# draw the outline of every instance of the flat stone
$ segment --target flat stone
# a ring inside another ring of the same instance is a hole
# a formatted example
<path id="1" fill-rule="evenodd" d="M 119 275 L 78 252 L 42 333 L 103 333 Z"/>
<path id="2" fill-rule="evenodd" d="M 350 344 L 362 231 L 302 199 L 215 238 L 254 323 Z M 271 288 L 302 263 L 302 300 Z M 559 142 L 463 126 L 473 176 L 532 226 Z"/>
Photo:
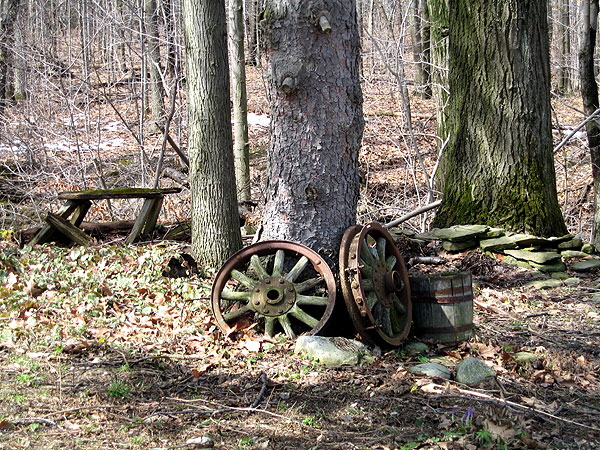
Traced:
<path id="1" fill-rule="evenodd" d="M 295 346 L 294 353 L 299 354 L 303 354 L 320 363 L 327 366 L 356 365 L 371 364 L 374 359 L 369 350 L 363 343 L 355 340 L 339 337 L 305 336 L 299 336 L 296 341 Z"/>
<path id="2" fill-rule="evenodd" d="M 561 250 L 560 254 L 563 259 L 568 259 L 585 258 L 589 258 L 590 256 L 589 254 L 581 251 L 573 250 Z"/>
<path id="3" fill-rule="evenodd" d="M 526 287 L 532 287 L 539 290 L 549 289 L 559 287 L 563 285 L 563 281 L 558 279 L 548 279 L 544 280 L 538 280 L 529 282 L 524 285 Z"/>
<path id="4" fill-rule="evenodd" d="M 536 269 L 544 273 L 559 272 L 566 270 L 566 265 L 560 260 L 553 263 L 543 264 L 539 264 L 532 261 L 529 262 L 532 268 Z"/>
<path id="5" fill-rule="evenodd" d="M 501 237 L 505 235 L 505 230 L 502 228 L 497 228 L 491 227 L 489 230 L 479 236 L 477 236 L 481 239 L 490 239 L 497 238 Z"/>
<path id="6" fill-rule="evenodd" d="M 463 251 L 464 250 L 477 247 L 479 241 L 475 240 L 463 241 L 458 242 L 454 241 L 444 240 L 442 242 L 442 246 L 446 251 L 453 252 Z"/>
<path id="7" fill-rule="evenodd" d="M 424 354 L 428 352 L 430 347 L 426 344 L 422 342 L 418 341 L 413 341 L 405 344 L 404 343 L 403 350 L 409 355 L 415 355 Z"/>
<path id="8" fill-rule="evenodd" d="M 552 263 L 560 259 L 560 254 L 556 252 L 551 252 L 520 250 L 507 250 L 503 252 L 518 259 L 539 264 L 545 264 Z"/>
<path id="9" fill-rule="evenodd" d="M 510 236 L 513 241 L 517 246 L 522 248 L 524 247 L 541 246 L 550 245 L 550 241 L 546 238 L 539 237 L 527 234 L 515 234 Z"/>
<path id="10" fill-rule="evenodd" d="M 451 379 L 451 371 L 445 366 L 437 363 L 433 363 L 425 363 L 410 367 L 408 371 L 412 373 L 435 377 L 444 379 L 449 380 Z"/>
<path id="11" fill-rule="evenodd" d="M 576 272 L 592 272 L 600 270 L 600 260 L 596 259 L 589 259 L 587 260 L 574 262 L 570 264 L 570 269 Z"/>
<path id="12" fill-rule="evenodd" d="M 551 278 L 556 279 L 565 280 L 569 278 L 569 274 L 565 272 L 559 271 L 558 271 L 550 274 Z"/>
<path id="13" fill-rule="evenodd" d="M 581 251 L 586 253 L 588 254 L 592 254 L 596 253 L 595 247 L 592 244 L 588 243 L 584 243 L 581 249 Z"/>
<path id="14" fill-rule="evenodd" d="M 456 242 L 468 241 L 480 236 L 488 231 L 489 227 L 485 225 L 457 225 L 452 227 L 439 229 L 432 229 L 429 233 L 439 239 Z"/>
<path id="15" fill-rule="evenodd" d="M 517 248 L 513 239 L 509 236 L 502 236 L 497 238 L 485 239 L 480 241 L 480 248 L 484 251 L 499 252 L 504 250 Z"/>
<path id="16" fill-rule="evenodd" d="M 476 386 L 490 378 L 496 376 L 496 372 L 482 361 L 473 357 L 468 357 L 457 365 L 456 376 L 456 381 L 469 386 Z"/>
<path id="17" fill-rule="evenodd" d="M 581 249 L 584 243 L 582 239 L 578 238 L 575 238 L 570 240 L 562 242 L 558 244 L 558 249 L 565 250 L 576 250 Z"/>
<path id="18" fill-rule="evenodd" d="M 502 259 L 503 262 L 507 264 L 514 265 L 523 268 L 531 269 L 531 265 L 525 261 L 519 260 L 509 255 L 505 255 Z"/>
<path id="19" fill-rule="evenodd" d="M 518 364 L 524 365 L 535 362 L 538 358 L 537 354 L 530 352 L 522 351 L 514 354 L 513 353 L 513 357 Z"/>
<path id="20" fill-rule="evenodd" d="M 580 284 L 581 283 L 581 279 L 576 277 L 570 277 L 568 278 L 563 280 L 563 283 L 567 286 L 576 286 Z"/>

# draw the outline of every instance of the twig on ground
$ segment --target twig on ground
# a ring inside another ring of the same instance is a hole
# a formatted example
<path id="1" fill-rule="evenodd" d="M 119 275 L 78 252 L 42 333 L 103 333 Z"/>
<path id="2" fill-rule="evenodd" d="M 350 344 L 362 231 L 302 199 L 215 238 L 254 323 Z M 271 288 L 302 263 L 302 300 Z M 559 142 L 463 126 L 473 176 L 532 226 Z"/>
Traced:
<path id="1" fill-rule="evenodd" d="M 257 397 L 253 403 L 252 402 L 251 408 L 257 408 L 264 398 L 267 388 L 268 379 L 265 372 L 264 371 L 260 373 L 260 381 L 262 382 L 262 386 L 260 391 Z"/>
<path id="2" fill-rule="evenodd" d="M 26 425 L 39 424 L 56 427 L 57 428 L 64 431 L 64 428 L 63 428 L 55 422 L 51 420 L 43 418 L 25 418 L 21 419 L 14 419 L 7 421 L 14 425 Z"/>
<path id="3" fill-rule="evenodd" d="M 498 398 L 481 392 L 457 388 L 458 394 L 439 394 L 441 397 L 452 398 L 473 399 L 485 402 L 489 402 L 512 409 L 514 408 L 550 419 L 562 422 L 570 425 L 595 431 L 600 431 L 600 428 L 578 422 L 557 416 L 539 409 L 527 406 L 508 400 L 502 398 Z M 439 391 L 442 392 L 447 388 L 439 384 Z"/>
<path id="4" fill-rule="evenodd" d="M 437 207 L 441 204 L 441 199 L 432 203 L 423 206 L 395 220 L 384 225 L 382 225 L 386 228 L 390 228 L 396 226 L 401 223 L 406 221 L 415 216 L 428 211 Z"/>

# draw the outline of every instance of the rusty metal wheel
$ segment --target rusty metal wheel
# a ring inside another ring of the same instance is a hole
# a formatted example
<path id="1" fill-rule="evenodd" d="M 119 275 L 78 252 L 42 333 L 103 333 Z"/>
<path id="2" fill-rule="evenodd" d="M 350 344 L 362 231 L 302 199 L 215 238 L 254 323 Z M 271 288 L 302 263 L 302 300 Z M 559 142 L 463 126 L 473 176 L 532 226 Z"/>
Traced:
<path id="1" fill-rule="evenodd" d="M 398 346 L 406 337 L 410 330 L 412 315 L 412 307 L 408 274 L 401 254 L 386 229 L 376 223 L 369 223 L 363 227 L 356 225 L 347 229 L 342 239 L 339 258 L 341 286 L 348 311 L 359 334 L 366 341 L 372 344 Z"/>
<path id="2" fill-rule="evenodd" d="M 255 331 L 271 337 L 282 331 L 290 340 L 301 334 L 316 334 L 324 328 L 333 311 L 335 302 L 336 286 L 332 271 L 323 259 L 314 251 L 302 245 L 286 241 L 265 241 L 247 247 L 232 256 L 220 269 L 213 284 L 211 299 L 213 313 L 221 330 L 227 337 L 238 330 L 254 326 Z"/>

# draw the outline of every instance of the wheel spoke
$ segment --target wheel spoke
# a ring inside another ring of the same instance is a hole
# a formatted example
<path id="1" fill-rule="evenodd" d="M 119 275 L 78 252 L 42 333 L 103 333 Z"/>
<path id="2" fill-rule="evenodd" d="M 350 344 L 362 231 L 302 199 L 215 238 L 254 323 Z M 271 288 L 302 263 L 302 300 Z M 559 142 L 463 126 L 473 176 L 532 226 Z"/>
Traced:
<path id="1" fill-rule="evenodd" d="M 373 310 L 374 307 L 377 303 L 378 305 L 378 298 L 375 292 L 370 292 L 367 296 L 367 305 L 369 309 Z"/>
<path id="2" fill-rule="evenodd" d="M 304 270 L 309 260 L 306 256 L 302 256 L 297 262 L 293 268 L 284 276 L 285 279 L 293 283 Z"/>
<path id="3" fill-rule="evenodd" d="M 394 294 L 393 297 L 393 303 L 394 307 L 399 314 L 404 315 L 406 314 L 406 308 L 404 304 L 400 301 L 398 297 Z"/>
<path id="4" fill-rule="evenodd" d="M 367 243 L 363 238 L 363 240 L 361 244 L 361 257 L 364 263 L 369 266 L 372 266 L 374 262 L 373 254 L 371 253 L 371 249 Z"/>
<path id="5" fill-rule="evenodd" d="M 224 320 L 227 322 L 234 320 L 248 312 L 253 310 L 250 304 L 247 304 L 235 310 L 229 312 L 223 315 Z"/>
<path id="6" fill-rule="evenodd" d="M 296 306 L 290 312 L 291 315 L 305 324 L 312 329 L 317 325 L 319 321 L 304 311 L 300 308 Z"/>
<path id="7" fill-rule="evenodd" d="M 365 265 L 360 268 L 361 276 L 364 278 L 362 279 L 369 278 L 373 278 L 373 271 L 372 267 L 368 266 L 369 265 Z"/>
<path id="8" fill-rule="evenodd" d="M 375 291 L 374 283 L 372 279 L 368 279 L 363 278 L 362 283 L 363 290 L 366 292 L 371 292 Z"/>
<path id="9" fill-rule="evenodd" d="M 267 271 L 262 264 L 258 255 L 252 255 L 250 259 L 250 263 L 255 272 L 259 279 L 264 279 L 269 277 L 269 275 Z"/>
<path id="10" fill-rule="evenodd" d="M 285 253 L 283 250 L 277 250 L 275 254 L 275 258 L 273 266 L 272 276 L 280 276 L 282 275 L 283 267 L 284 263 Z"/>
<path id="11" fill-rule="evenodd" d="M 393 270 L 397 262 L 397 260 L 396 256 L 392 255 L 385 260 L 386 265 L 386 269 L 389 271 Z"/>
<path id="12" fill-rule="evenodd" d="M 233 291 L 229 289 L 225 288 L 221 293 L 221 298 L 227 300 L 240 301 L 244 301 L 248 302 L 250 300 L 251 294 L 250 292 L 242 291 Z"/>
<path id="13" fill-rule="evenodd" d="M 322 277 L 316 277 L 304 281 L 296 285 L 295 286 L 295 290 L 297 294 L 299 294 L 308 290 L 314 287 L 315 287 L 324 281 Z"/>
<path id="14" fill-rule="evenodd" d="M 383 237 L 379 237 L 376 241 L 376 246 L 377 254 L 379 258 L 382 262 L 386 260 L 386 248 L 387 240 Z"/>
<path id="15" fill-rule="evenodd" d="M 389 336 L 393 336 L 393 333 L 391 320 L 390 313 L 390 309 L 386 308 L 383 308 L 382 312 L 382 316 L 381 325 L 383 330 L 385 334 Z"/>
<path id="16" fill-rule="evenodd" d="M 265 317 L 265 334 L 270 337 L 274 337 L 274 330 L 276 319 L 275 317 Z"/>
<path id="17" fill-rule="evenodd" d="M 231 277 L 249 289 L 253 289 L 256 284 L 256 280 L 254 280 L 249 277 L 243 273 L 235 269 L 233 269 L 230 274 Z"/>
<path id="18" fill-rule="evenodd" d="M 283 315 L 278 317 L 279 322 L 283 328 L 284 331 L 287 337 L 291 339 L 295 339 L 296 336 L 292 328 L 292 326 L 287 315 Z"/>
<path id="19" fill-rule="evenodd" d="M 314 296 L 296 295 L 296 304 L 299 305 L 324 306 L 326 306 L 328 302 L 328 297 Z"/>

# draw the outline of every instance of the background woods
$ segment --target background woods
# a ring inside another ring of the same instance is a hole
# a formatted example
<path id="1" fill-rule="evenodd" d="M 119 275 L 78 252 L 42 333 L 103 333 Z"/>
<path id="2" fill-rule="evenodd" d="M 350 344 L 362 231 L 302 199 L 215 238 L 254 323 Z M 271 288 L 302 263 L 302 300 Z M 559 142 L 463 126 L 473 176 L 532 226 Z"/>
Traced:
<path id="1" fill-rule="evenodd" d="M 187 182 L 186 156 L 188 143 L 186 79 L 183 70 L 184 51 L 182 5 L 179 1 L 46 3 L 4 0 L 0 21 L 2 37 L 1 82 L 3 86 L 2 131 L 2 196 L 9 201 L 0 205 L 2 228 L 20 228 L 40 222 L 56 192 L 71 189 L 112 187 L 127 185 L 150 186 L 156 183 L 169 185 Z M 359 220 L 395 218 L 437 198 L 442 187 L 438 159 L 447 147 L 448 40 L 447 5 L 443 0 L 423 2 L 385 1 L 357 1 L 357 10 L 361 48 L 360 69 L 366 127 L 359 156 L 362 184 L 358 208 Z M 547 18 L 549 26 L 553 104 L 551 120 L 555 145 L 591 112 L 580 107 L 578 55 L 585 17 L 580 2 L 563 0 L 549 3 Z M 243 11 L 246 58 L 248 63 L 250 128 L 250 141 L 238 143 L 242 155 L 248 150 L 253 162 L 251 178 L 237 188 L 241 198 L 263 204 L 267 177 L 262 159 L 268 145 L 268 102 L 275 98 L 267 92 L 265 22 L 259 2 L 246 1 L 242 6 L 233 1 L 229 12 Z M 591 236 L 593 199 L 588 180 L 570 174 L 590 173 L 587 150 L 577 133 L 555 156 L 558 197 L 569 231 Z M 161 219 L 173 222 L 187 220 L 190 216 L 188 191 L 169 199 Z M 110 210 L 110 205 L 99 205 L 94 213 L 116 219 L 131 215 L 127 207 Z M 406 223 L 409 228 L 422 229 L 432 216 L 420 216 Z M 237 140 L 245 141 L 243 124 Z M 243 172 L 244 164 L 236 163 Z"/>

